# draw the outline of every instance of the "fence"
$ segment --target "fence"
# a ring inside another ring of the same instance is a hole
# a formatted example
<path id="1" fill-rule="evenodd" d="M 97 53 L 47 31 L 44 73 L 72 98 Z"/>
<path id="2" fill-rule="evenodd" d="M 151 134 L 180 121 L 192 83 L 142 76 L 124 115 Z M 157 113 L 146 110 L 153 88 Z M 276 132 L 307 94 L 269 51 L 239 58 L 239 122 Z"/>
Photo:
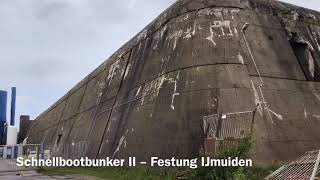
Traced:
<path id="1" fill-rule="evenodd" d="M 311 151 L 307 152 L 302 156 L 291 163 L 287 165 L 285 165 L 280 168 L 264 179 L 269 180 L 281 180 L 285 179 L 294 180 L 319 180 L 320 178 L 320 168 L 319 164 L 320 158 L 320 151 Z"/>
<path id="2" fill-rule="evenodd" d="M 255 113 L 254 111 L 248 111 L 244 112 L 240 112 L 225 114 L 215 114 L 208 116 L 203 117 L 203 131 L 205 135 L 205 140 L 204 145 L 206 154 L 215 154 L 218 150 L 237 146 L 243 138 L 251 136 Z"/>
<path id="3" fill-rule="evenodd" d="M 35 159 L 39 159 L 44 157 L 42 146 L 38 144 L 29 144 L 25 145 L 20 145 L 6 146 L 0 145 L 0 172 L 20 171 L 33 169 L 36 167 L 30 168 L 32 167 L 19 167 L 16 165 L 18 157 L 22 157 L 24 159 L 29 159 L 33 158 Z"/>

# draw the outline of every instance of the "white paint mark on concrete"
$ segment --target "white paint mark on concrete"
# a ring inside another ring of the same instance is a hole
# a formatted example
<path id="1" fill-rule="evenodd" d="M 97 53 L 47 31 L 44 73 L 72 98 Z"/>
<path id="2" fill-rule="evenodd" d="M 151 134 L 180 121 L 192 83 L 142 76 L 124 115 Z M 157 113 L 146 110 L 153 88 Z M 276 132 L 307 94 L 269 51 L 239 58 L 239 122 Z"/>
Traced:
<path id="1" fill-rule="evenodd" d="M 292 16 L 295 21 L 299 18 L 299 14 L 295 11 L 290 12 L 292 13 Z"/>
<path id="2" fill-rule="evenodd" d="M 120 151 L 121 146 L 124 144 L 125 146 L 123 147 L 126 147 L 127 146 L 126 141 L 126 137 L 129 131 L 128 128 L 125 133 L 120 139 L 117 147 L 115 151 L 114 152 L 112 157 L 114 157 L 116 153 Z"/>
<path id="3" fill-rule="evenodd" d="M 240 36 L 239 35 L 237 27 L 234 27 L 234 32 L 236 36 Z"/>
<path id="4" fill-rule="evenodd" d="M 125 73 L 124 78 L 125 80 L 127 76 L 131 67 L 131 63 L 129 63 L 127 67 Z"/>
<path id="5" fill-rule="evenodd" d="M 200 16 L 211 16 L 213 15 L 218 18 L 222 20 L 224 19 L 223 15 L 229 15 L 229 11 L 230 12 L 232 20 L 234 19 L 236 14 L 240 12 L 240 9 L 238 8 L 205 8 L 207 9 L 202 9 L 198 11 L 197 15 Z"/>
<path id="6" fill-rule="evenodd" d="M 182 37 L 183 31 L 181 30 L 177 31 L 176 30 L 173 34 L 169 35 L 169 39 L 174 39 L 173 50 L 175 50 L 175 47 L 176 49 L 178 39 Z"/>
<path id="7" fill-rule="evenodd" d="M 138 96 L 140 92 L 141 88 L 141 87 L 140 85 L 137 91 L 135 96 Z"/>
<path id="8" fill-rule="evenodd" d="M 188 20 L 189 18 L 189 14 L 187 14 L 184 18 L 184 20 Z"/>
<path id="9" fill-rule="evenodd" d="M 210 27 L 213 28 L 220 29 L 221 30 L 221 34 L 218 34 L 218 36 L 233 36 L 233 31 L 231 29 L 231 22 L 229 21 L 214 21 L 213 25 Z M 225 32 L 224 28 L 225 28 L 230 32 Z"/>
<path id="10" fill-rule="evenodd" d="M 317 20 L 316 16 L 310 13 L 309 12 L 309 17 L 313 19 L 313 20 Z"/>
<path id="11" fill-rule="evenodd" d="M 304 108 L 304 115 L 305 119 L 308 119 L 308 114 L 306 108 Z"/>
<path id="12" fill-rule="evenodd" d="M 229 21 L 214 21 L 212 25 L 212 23 L 210 23 L 210 35 L 206 38 L 204 39 L 211 41 L 214 45 L 215 46 L 217 45 L 214 39 L 215 36 L 221 37 L 222 36 L 233 36 L 233 30 L 231 28 L 231 22 Z M 220 34 L 215 33 L 214 29 L 215 30 L 220 30 Z M 238 33 L 237 29 L 236 31 L 236 35 Z"/>
<path id="13" fill-rule="evenodd" d="M 109 73 L 107 78 L 109 82 L 109 86 L 111 83 L 113 78 L 116 74 L 118 68 L 120 68 L 120 64 L 118 63 L 120 63 L 120 59 L 117 60 L 117 61 L 112 64 L 109 70 Z"/>
<path id="14" fill-rule="evenodd" d="M 275 112 L 268 108 L 266 108 L 267 110 L 276 116 L 279 120 L 283 120 L 283 116 Z"/>
<path id="15" fill-rule="evenodd" d="M 210 36 L 209 36 L 205 39 L 208 40 L 213 43 L 214 47 L 215 46 L 217 45 L 214 39 L 215 33 L 212 28 L 212 25 L 210 25 Z"/>
<path id="16" fill-rule="evenodd" d="M 174 90 L 172 95 L 171 104 L 171 109 L 174 110 L 175 110 L 174 103 L 175 96 L 181 95 L 179 94 L 181 93 L 177 93 L 177 84 L 179 79 L 180 71 L 179 71 L 176 77 L 177 78 L 170 78 L 168 79 L 169 83 L 174 83 Z"/>
<path id="17" fill-rule="evenodd" d="M 156 50 L 161 39 L 163 39 L 164 33 L 167 29 L 167 25 L 166 25 L 157 33 L 156 33 L 155 37 L 154 37 L 157 41 L 153 48 L 153 50 Z"/>
<path id="18" fill-rule="evenodd" d="M 232 21 L 234 19 L 235 15 L 236 14 L 240 12 L 240 9 L 239 9 L 233 8 L 235 9 L 231 9 L 230 13 L 231 11 Z"/>
<path id="19" fill-rule="evenodd" d="M 148 30 L 146 29 L 144 30 L 139 34 L 137 38 L 137 42 L 139 42 L 141 40 L 146 38 L 147 36 L 147 34 Z"/>
<path id="20" fill-rule="evenodd" d="M 310 74 L 314 79 L 315 73 L 315 67 L 314 62 L 315 62 L 310 51 L 308 51 L 308 55 L 309 57 L 308 62 L 308 66 Z"/>
<path id="21" fill-rule="evenodd" d="M 100 102 L 101 98 L 103 94 L 103 92 L 100 92 L 98 95 L 96 102 L 96 104 L 97 106 Z"/>
<path id="22" fill-rule="evenodd" d="M 221 19 L 222 21 L 224 19 L 222 14 L 222 10 L 220 7 L 219 9 L 215 9 L 214 8 L 213 13 L 216 17 Z"/>
<path id="23" fill-rule="evenodd" d="M 193 28 L 191 27 L 186 29 L 188 30 L 185 32 L 185 37 L 184 35 L 183 39 L 189 39 L 193 37 L 195 35 L 196 31 L 196 24 L 195 22 Z"/>
<path id="24" fill-rule="evenodd" d="M 243 57 L 240 52 L 239 52 L 237 56 L 240 63 L 244 65 L 244 61 Z"/>

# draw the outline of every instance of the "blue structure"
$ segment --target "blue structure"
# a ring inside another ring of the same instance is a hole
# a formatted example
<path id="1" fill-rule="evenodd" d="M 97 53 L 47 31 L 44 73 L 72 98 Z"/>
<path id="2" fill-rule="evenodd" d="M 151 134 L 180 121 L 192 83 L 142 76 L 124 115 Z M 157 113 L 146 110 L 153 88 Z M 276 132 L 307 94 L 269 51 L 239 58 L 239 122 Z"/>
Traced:
<path id="1" fill-rule="evenodd" d="M 7 104 L 7 92 L 5 91 L 0 91 L 0 122 L 6 122 Z"/>
<path id="2" fill-rule="evenodd" d="M 5 91 L 0 91 L 0 145 L 1 145 L 5 144 L 6 140 L 6 131 L 5 133 L 6 127 L 6 122 L 7 106 L 7 92 Z"/>
<path id="3" fill-rule="evenodd" d="M 12 92 L 11 95 L 11 114 L 10 121 L 10 125 L 13 126 L 15 125 L 15 116 L 16 100 L 16 87 L 12 87 L 11 92 Z"/>

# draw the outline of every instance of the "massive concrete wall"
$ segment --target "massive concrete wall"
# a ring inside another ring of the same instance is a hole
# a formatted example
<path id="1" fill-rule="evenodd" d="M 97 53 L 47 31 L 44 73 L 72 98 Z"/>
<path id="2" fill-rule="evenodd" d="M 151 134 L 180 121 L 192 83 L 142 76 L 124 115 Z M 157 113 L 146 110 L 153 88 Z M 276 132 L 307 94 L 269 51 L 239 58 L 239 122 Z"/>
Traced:
<path id="1" fill-rule="evenodd" d="M 320 47 L 318 43 L 320 28 L 320 14 L 315 12 L 276 1 L 256 0 L 201 0 L 197 1 L 183 0 L 177 2 L 131 40 L 45 112 L 38 117 L 29 133 L 29 143 L 42 143 L 56 155 L 72 158 L 87 156 L 92 158 L 110 156 L 120 157 L 135 156 L 141 160 L 148 160 L 150 156 L 171 157 L 192 157 L 198 154 L 203 145 L 203 116 L 220 113 L 234 113 L 259 109 L 255 116 L 254 129 L 255 146 L 251 152 L 257 163 L 270 163 L 277 160 L 286 161 L 308 150 L 319 149 L 320 143 L 320 136 L 318 132 L 320 121 L 320 86 L 319 79 Z M 299 61 L 299 52 L 294 51 L 292 44 L 306 45 L 309 58 L 303 65 L 303 59 Z"/>

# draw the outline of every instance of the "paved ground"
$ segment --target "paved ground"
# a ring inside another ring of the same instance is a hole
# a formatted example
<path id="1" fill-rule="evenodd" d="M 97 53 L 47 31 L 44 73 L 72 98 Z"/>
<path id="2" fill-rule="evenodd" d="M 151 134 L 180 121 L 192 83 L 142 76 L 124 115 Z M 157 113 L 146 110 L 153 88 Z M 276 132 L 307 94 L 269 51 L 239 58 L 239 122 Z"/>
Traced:
<path id="1" fill-rule="evenodd" d="M 79 175 L 73 175 L 61 176 L 57 175 L 51 176 L 40 174 L 33 169 L 34 168 L 17 167 L 16 164 L 16 160 L 5 160 L 1 159 L 0 162 L 0 180 L 64 180 L 68 179 L 73 180 L 102 180 L 99 178 L 91 177 Z"/>
<path id="2" fill-rule="evenodd" d="M 56 175 L 52 176 L 44 175 L 40 174 L 33 170 L 29 171 L 22 171 L 17 174 L 17 172 L 12 172 L 0 173 L 0 180 L 103 180 L 99 178 L 85 176 L 77 175 L 72 175 L 62 176 Z"/>

